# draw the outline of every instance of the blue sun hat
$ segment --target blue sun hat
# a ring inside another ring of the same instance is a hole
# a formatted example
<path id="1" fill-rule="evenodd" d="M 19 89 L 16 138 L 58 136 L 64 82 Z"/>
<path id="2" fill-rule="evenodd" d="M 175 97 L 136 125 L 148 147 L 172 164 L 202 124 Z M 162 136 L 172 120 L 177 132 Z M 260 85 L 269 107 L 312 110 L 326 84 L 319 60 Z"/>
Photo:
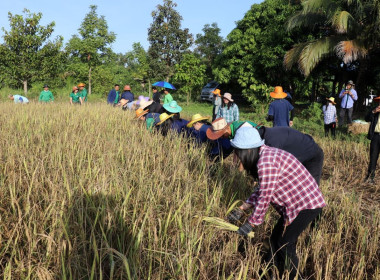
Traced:
<path id="1" fill-rule="evenodd" d="M 171 113 L 178 113 L 182 111 L 182 107 L 179 106 L 175 100 L 172 101 L 163 105 L 164 109 Z"/>
<path id="2" fill-rule="evenodd" d="M 259 147 L 263 145 L 264 145 L 265 140 L 262 139 L 257 129 L 252 127 L 253 126 L 248 126 L 246 127 L 242 127 L 237 130 L 234 139 L 231 140 L 231 144 L 234 148 L 243 149 L 250 149 Z"/>

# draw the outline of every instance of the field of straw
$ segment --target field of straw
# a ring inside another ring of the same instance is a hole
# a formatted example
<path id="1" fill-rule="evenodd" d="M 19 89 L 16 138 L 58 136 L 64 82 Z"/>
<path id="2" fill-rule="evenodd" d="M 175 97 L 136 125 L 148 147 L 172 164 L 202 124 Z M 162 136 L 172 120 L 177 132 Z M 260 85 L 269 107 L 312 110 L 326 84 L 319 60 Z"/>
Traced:
<path id="1" fill-rule="evenodd" d="M 175 136 L 163 137 L 155 133 L 149 133 L 133 119 L 133 113 L 112 108 L 104 104 L 90 104 L 80 107 L 57 103 L 46 105 L 32 104 L 20 106 L 1 102 L 0 135 L 0 278 L 5 279 L 266 279 L 268 267 L 261 262 L 261 256 L 267 245 L 267 239 L 278 216 L 273 210 L 268 213 L 264 223 L 255 229 L 255 237 L 249 240 L 243 239 L 235 233 L 217 228 L 203 221 L 204 217 L 223 217 L 240 200 L 247 198 L 253 190 L 252 181 L 243 173 L 239 173 L 229 157 L 223 164 L 211 166 L 208 162 L 204 149 L 196 148 L 185 139 Z M 325 163 L 321 188 L 328 204 L 317 227 L 312 230 L 306 230 L 300 237 L 297 249 L 300 260 L 300 268 L 307 279 L 380 279 L 380 185 L 370 186 L 362 183 L 368 163 L 368 145 L 351 142 L 332 141 L 315 137 L 325 152 Z"/>

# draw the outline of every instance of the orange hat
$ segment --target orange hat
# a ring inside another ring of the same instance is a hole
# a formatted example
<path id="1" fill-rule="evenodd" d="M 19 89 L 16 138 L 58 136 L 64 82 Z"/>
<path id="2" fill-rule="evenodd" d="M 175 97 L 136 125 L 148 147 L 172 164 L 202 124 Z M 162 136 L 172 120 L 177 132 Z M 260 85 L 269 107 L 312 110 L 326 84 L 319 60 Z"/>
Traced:
<path id="1" fill-rule="evenodd" d="M 136 110 L 135 113 L 136 114 L 135 118 L 138 119 L 139 119 L 143 116 L 148 113 L 149 109 L 145 110 L 141 108 L 140 108 Z"/>
<path id="2" fill-rule="evenodd" d="M 77 86 L 73 86 L 72 90 L 74 91 L 79 89 L 78 88 Z"/>
<path id="3" fill-rule="evenodd" d="M 379 96 L 375 98 L 372 100 L 378 102 L 380 101 L 380 96 Z"/>
<path id="4" fill-rule="evenodd" d="M 80 83 L 79 82 L 78 87 L 84 87 L 86 85 L 84 83 Z"/>
<path id="5" fill-rule="evenodd" d="M 272 98 L 277 99 L 282 99 L 286 97 L 288 95 L 282 90 L 284 89 L 280 86 L 276 86 L 273 93 L 272 91 L 270 94 L 270 95 Z"/>
<path id="6" fill-rule="evenodd" d="M 217 95 L 221 96 L 221 92 L 220 89 L 215 89 L 212 93 L 216 95 Z"/>

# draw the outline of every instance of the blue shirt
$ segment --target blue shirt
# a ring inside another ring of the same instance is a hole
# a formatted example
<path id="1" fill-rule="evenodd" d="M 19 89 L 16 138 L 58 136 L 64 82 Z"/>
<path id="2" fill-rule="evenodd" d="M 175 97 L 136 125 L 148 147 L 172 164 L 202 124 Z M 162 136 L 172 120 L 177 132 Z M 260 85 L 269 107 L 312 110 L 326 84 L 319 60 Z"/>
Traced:
<path id="1" fill-rule="evenodd" d="M 116 100 L 117 97 L 118 99 L 118 95 L 116 90 L 114 89 L 112 89 L 109 93 L 107 99 L 107 103 L 110 104 L 114 104 Z"/>
<path id="2" fill-rule="evenodd" d="M 13 95 L 14 101 L 14 103 L 28 103 L 29 101 L 26 97 L 19 95 Z"/>
<path id="3" fill-rule="evenodd" d="M 295 108 L 286 100 L 284 99 L 275 99 L 269 106 L 268 115 L 274 116 L 273 117 L 273 127 L 280 126 L 285 126 L 289 127 L 289 112 Z"/>
<path id="4" fill-rule="evenodd" d="M 182 119 L 178 119 L 180 120 L 174 120 L 172 124 L 172 129 L 176 131 L 178 133 L 185 132 L 186 134 L 187 129 L 187 125 L 189 122 L 189 121 Z"/>
<path id="5" fill-rule="evenodd" d="M 340 92 L 339 97 L 340 98 L 342 98 L 341 104 L 341 108 L 343 108 L 348 109 L 353 107 L 354 101 L 356 101 L 358 98 L 357 93 L 355 89 L 351 88 L 350 91 L 353 95 L 353 97 L 352 97 L 348 94 L 343 95 L 343 93 L 347 90 L 345 89 L 344 89 Z"/>
<path id="6" fill-rule="evenodd" d="M 128 100 L 128 103 L 130 103 L 134 101 L 134 94 L 132 92 L 128 91 L 124 91 L 121 96 L 121 100 L 122 99 Z"/>

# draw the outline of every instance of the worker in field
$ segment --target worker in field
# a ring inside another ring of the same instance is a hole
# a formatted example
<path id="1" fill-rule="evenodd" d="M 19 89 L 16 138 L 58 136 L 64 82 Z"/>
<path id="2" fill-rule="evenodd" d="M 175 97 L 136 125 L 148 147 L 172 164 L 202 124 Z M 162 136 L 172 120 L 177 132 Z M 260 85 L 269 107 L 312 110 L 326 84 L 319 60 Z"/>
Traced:
<path id="1" fill-rule="evenodd" d="M 319 146 L 310 135 L 302 133 L 290 127 L 272 127 L 258 126 L 253 122 L 247 121 L 227 123 L 224 119 L 218 119 L 213 122 L 211 127 L 207 131 L 207 137 L 212 140 L 215 140 L 221 137 L 233 139 L 240 128 L 249 126 L 257 128 L 261 138 L 263 138 L 267 146 L 278 148 L 286 151 L 294 155 L 306 168 L 313 177 L 319 186 L 322 171 L 324 156 L 323 150 Z M 242 164 L 239 168 L 242 169 Z"/>
<path id="2" fill-rule="evenodd" d="M 113 89 L 111 90 L 110 91 L 107 98 L 107 102 L 109 105 L 116 106 L 119 102 L 120 98 L 120 94 L 119 89 L 120 91 L 120 86 L 119 84 L 115 84 Z"/>
<path id="3" fill-rule="evenodd" d="M 293 125 L 294 107 L 286 99 L 288 95 L 283 90 L 282 86 L 276 86 L 274 91 L 269 94 L 275 100 L 270 103 L 268 111 L 267 120 L 273 122 L 273 127 L 282 126 L 288 127 Z"/>
<path id="4" fill-rule="evenodd" d="M 239 235 L 247 236 L 253 229 L 264 221 L 265 215 L 270 205 L 279 213 L 280 217 L 272 231 L 270 239 L 271 250 L 268 260 L 272 261 L 277 268 L 281 278 L 286 269 L 289 273 L 289 279 L 293 279 L 298 275 L 298 279 L 301 278 L 298 268 L 298 258 L 296 252 L 297 241 L 300 234 L 322 213 L 322 209 L 326 204 L 317 183 L 303 165 L 291 154 L 283 150 L 267 146 L 257 130 L 250 125 L 237 130 L 235 138 L 231 140 L 231 144 L 234 148 L 234 152 L 241 161 L 248 174 L 258 181 L 258 186 L 253 193 L 239 208 L 241 212 L 253 209 L 252 213 L 244 224 L 237 231 Z M 238 221 L 241 217 L 236 217 L 235 213 L 231 213 L 228 217 L 230 221 Z"/>
<path id="5" fill-rule="evenodd" d="M 220 106 L 216 116 L 216 118 L 224 118 L 227 122 L 231 122 L 238 121 L 239 119 L 239 110 L 238 106 L 234 103 L 234 99 L 232 99 L 232 97 L 231 93 L 226 92 L 228 93 L 224 93 L 222 100 L 222 105 Z"/>
<path id="6" fill-rule="evenodd" d="M 88 94 L 84 83 L 79 83 L 77 87 L 78 87 L 78 92 L 81 97 L 83 102 L 87 102 L 87 96 Z"/>
<path id="7" fill-rule="evenodd" d="M 78 87 L 75 86 L 72 88 L 72 92 L 70 94 L 70 104 L 73 105 L 82 105 L 83 101 L 82 97 L 79 93 L 79 91 Z"/>
<path id="8" fill-rule="evenodd" d="M 216 118 L 217 113 L 218 115 L 219 109 L 222 105 L 222 100 L 221 93 L 220 89 L 216 89 L 212 92 L 213 94 L 213 105 L 212 120 L 213 122 Z"/>
<path id="9" fill-rule="evenodd" d="M 16 104 L 28 104 L 29 102 L 29 101 L 26 97 L 19 95 L 12 95 L 12 94 L 7 97 L 14 102 Z"/>
<path id="10" fill-rule="evenodd" d="M 182 107 L 178 105 L 176 101 L 174 100 L 170 102 L 163 105 L 164 110 L 169 114 L 173 114 L 172 121 L 173 119 L 172 128 L 172 129 L 178 133 L 178 134 L 183 133 L 187 133 L 187 125 L 190 121 L 181 118 L 180 115 L 181 110 L 182 112 Z"/>
<path id="11" fill-rule="evenodd" d="M 54 97 L 52 92 L 49 89 L 49 87 L 46 83 L 43 87 L 44 89 L 45 90 L 41 91 L 39 98 L 39 102 L 45 103 L 49 103 L 54 101 Z"/>
<path id="12" fill-rule="evenodd" d="M 122 94 L 121 93 L 121 98 L 120 102 L 124 101 L 122 105 L 121 103 L 122 109 L 126 110 L 127 109 L 132 109 L 132 107 L 134 99 L 134 95 L 131 91 L 131 89 L 130 85 L 125 85 L 123 89 L 124 90 Z"/>

